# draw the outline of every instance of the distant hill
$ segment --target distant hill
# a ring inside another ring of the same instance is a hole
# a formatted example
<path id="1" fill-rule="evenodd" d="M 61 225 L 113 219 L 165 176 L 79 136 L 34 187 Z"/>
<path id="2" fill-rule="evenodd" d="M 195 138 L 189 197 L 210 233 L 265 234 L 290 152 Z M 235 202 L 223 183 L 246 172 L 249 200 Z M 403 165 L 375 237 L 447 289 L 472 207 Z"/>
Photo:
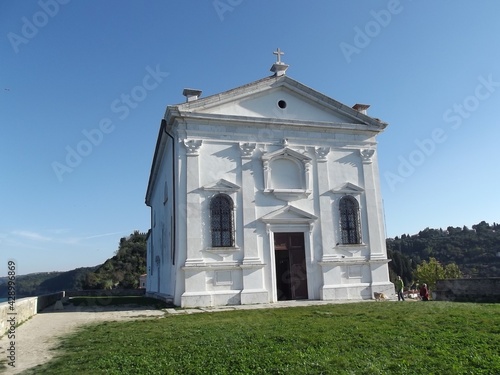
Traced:
<path id="1" fill-rule="evenodd" d="M 19 298 L 50 293 L 55 291 L 75 289 L 81 288 L 82 276 L 96 268 L 94 266 L 89 268 L 80 268 L 75 270 L 64 272 L 47 272 L 35 273 L 24 275 L 18 275 L 16 278 L 16 296 Z M 2 277 L 0 284 L 0 297 L 7 297 L 7 277 Z"/>
<path id="2" fill-rule="evenodd" d="M 107 289 L 115 287 L 127 289 L 137 288 L 140 275 L 146 273 L 146 234 L 136 231 L 129 236 L 120 239 L 119 246 L 115 256 L 107 260 L 101 265 L 90 267 L 84 267 L 64 272 L 44 272 L 16 276 L 16 294 L 18 298 L 44 294 L 64 290 Z M 7 277 L 0 277 L 0 298 L 5 298 L 7 294 Z"/>
<path id="3" fill-rule="evenodd" d="M 456 263 L 460 269 L 464 277 L 500 277 L 500 225 L 495 223 L 491 225 L 483 221 L 471 227 L 449 227 L 445 229 L 433 229 L 427 228 L 414 235 L 405 234 L 387 239 L 388 258 L 393 259 L 389 264 L 391 275 L 391 280 L 393 275 L 401 275 L 407 284 L 413 281 L 413 272 L 422 261 L 429 261 L 430 257 L 436 258 L 441 264 L 446 265 L 450 263 Z"/>

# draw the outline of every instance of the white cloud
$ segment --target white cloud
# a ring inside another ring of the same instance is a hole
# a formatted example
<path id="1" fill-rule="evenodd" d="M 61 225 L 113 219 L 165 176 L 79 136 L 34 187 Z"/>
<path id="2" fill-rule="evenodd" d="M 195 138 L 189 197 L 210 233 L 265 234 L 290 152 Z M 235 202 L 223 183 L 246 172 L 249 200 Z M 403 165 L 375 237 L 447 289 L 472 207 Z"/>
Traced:
<path id="1" fill-rule="evenodd" d="M 22 231 L 13 231 L 12 233 L 13 235 L 36 241 L 50 241 L 54 240 L 50 237 L 47 237 L 38 233 L 34 232 L 21 230 Z"/>

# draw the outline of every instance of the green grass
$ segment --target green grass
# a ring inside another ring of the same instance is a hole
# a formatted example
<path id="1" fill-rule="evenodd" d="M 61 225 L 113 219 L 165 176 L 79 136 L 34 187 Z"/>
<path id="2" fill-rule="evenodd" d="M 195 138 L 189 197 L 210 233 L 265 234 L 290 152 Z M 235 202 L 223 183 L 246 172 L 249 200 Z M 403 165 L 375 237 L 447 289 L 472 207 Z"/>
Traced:
<path id="1" fill-rule="evenodd" d="M 61 346 L 65 354 L 45 365 L 37 368 L 32 373 L 43 374 L 295 374 L 500 374 L 500 305 L 435 302 L 393 303 L 392 302 L 343 304 L 263 310 L 234 311 L 185 315 L 169 315 L 162 319 L 127 322 L 111 322 L 87 327 L 64 340 Z"/>

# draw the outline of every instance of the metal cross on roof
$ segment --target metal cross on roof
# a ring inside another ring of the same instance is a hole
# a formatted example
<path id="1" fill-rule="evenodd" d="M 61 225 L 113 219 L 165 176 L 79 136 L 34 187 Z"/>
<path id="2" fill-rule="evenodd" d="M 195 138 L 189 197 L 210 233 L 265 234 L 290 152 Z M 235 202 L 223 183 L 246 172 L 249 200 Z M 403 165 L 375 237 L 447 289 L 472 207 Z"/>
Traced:
<path id="1" fill-rule="evenodd" d="M 278 64 L 282 64 L 281 59 L 281 55 L 284 55 L 284 52 L 281 51 L 280 48 L 276 48 L 278 49 L 272 53 L 276 55 L 277 55 L 277 62 Z"/>

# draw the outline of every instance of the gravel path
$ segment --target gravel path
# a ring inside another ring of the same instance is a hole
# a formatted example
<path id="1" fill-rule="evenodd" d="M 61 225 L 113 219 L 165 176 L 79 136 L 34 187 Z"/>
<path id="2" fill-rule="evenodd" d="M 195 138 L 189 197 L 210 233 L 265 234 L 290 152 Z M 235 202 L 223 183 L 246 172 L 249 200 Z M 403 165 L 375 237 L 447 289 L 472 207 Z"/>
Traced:
<path id="1" fill-rule="evenodd" d="M 16 374 L 30 368 L 48 362 L 58 353 L 55 349 L 59 344 L 59 338 L 72 332 L 86 324 L 104 321 L 113 321 L 162 317 L 166 312 L 159 310 L 152 310 L 147 307 L 130 306 L 86 307 L 77 307 L 70 305 L 64 307 L 64 310 L 55 311 L 53 307 L 48 308 L 16 328 L 15 348 L 16 352 L 15 368 L 8 366 L 6 370 L 0 371 L 9 374 Z M 0 361 L 8 357 L 9 340 L 5 334 L 0 340 Z"/>

